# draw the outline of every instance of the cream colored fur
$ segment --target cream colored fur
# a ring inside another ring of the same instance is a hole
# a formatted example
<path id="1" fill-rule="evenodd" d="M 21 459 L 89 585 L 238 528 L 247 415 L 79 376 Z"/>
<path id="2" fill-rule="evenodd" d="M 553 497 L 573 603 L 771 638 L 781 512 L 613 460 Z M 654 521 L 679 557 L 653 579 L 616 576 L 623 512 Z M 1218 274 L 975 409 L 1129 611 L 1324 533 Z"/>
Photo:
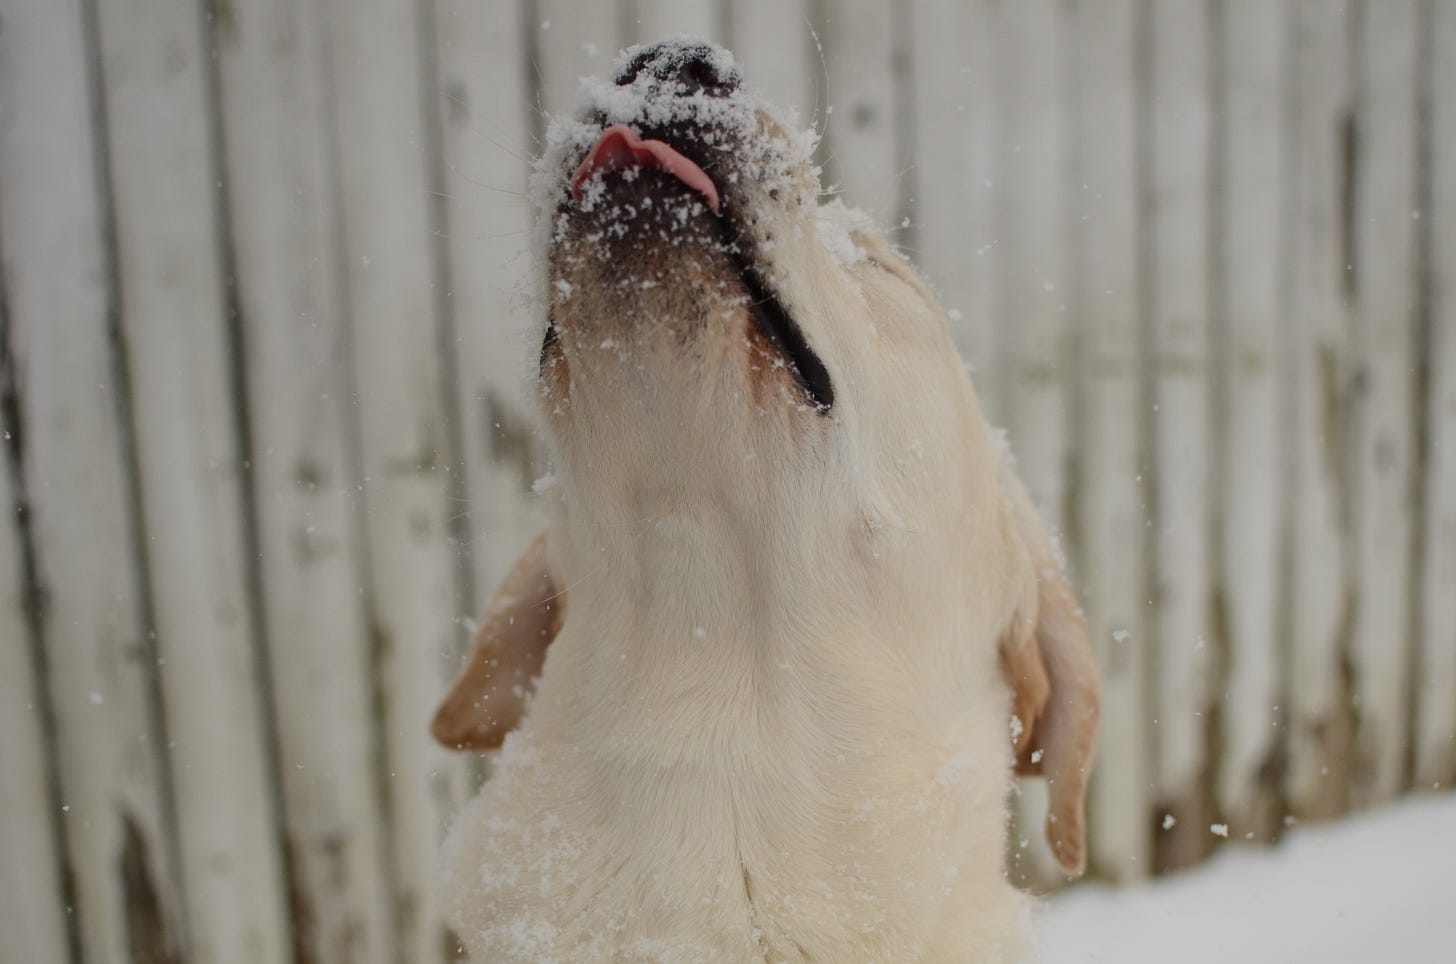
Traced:
<path id="1" fill-rule="evenodd" d="M 1016 752 L 1027 769 L 1057 765 L 1052 838 L 1068 868 L 1081 869 L 1081 794 L 1097 707 L 1078 613 L 997 435 L 987 426 L 941 310 L 915 272 L 857 215 L 817 205 L 815 169 L 796 157 L 789 189 L 744 183 L 725 188 L 725 199 L 746 216 L 775 291 L 833 375 L 837 398 L 830 415 L 807 408 L 791 381 L 743 335 L 743 301 L 723 294 L 691 244 L 654 253 L 652 286 L 619 293 L 594 261 L 549 254 L 564 373 L 546 373 L 543 410 L 557 460 L 551 525 L 487 620 L 475 658 L 437 717 L 435 734 L 454 746 L 505 745 L 481 794 L 456 820 L 445 851 L 443 889 L 453 927 L 476 961 L 1016 961 L 1023 955 L 1024 900 L 1003 875 L 1006 804 Z M 500 679 L 499 666 L 540 665 L 507 654 L 549 644 L 533 701 L 521 717 L 522 679 Z M 1037 634 L 1053 608 L 1073 629 Z M 1013 746 L 1013 698 L 1023 738 Z"/>

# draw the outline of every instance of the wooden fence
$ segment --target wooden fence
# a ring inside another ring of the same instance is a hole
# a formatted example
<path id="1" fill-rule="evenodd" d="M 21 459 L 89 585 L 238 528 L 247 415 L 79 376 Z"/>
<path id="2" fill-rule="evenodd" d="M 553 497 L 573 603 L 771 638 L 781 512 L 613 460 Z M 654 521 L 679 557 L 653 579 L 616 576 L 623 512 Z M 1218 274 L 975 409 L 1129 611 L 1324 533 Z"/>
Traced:
<path id="1" fill-rule="evenodd" d="M 605 72 L 619 45 L 685 31 L 729 42 L 752 80 L 823 127 L 827 180 L 882 218 L 940 288 L 992 414 L 1008 426 L 1032 492 L 1062 531 L 1104 669 L 1105 732 L 1092 803 L 1094 870 L 1121 879 L 1197 860 L 1224 837 L 1271 839 L 1291 820 L 1331 816 L 1456 776 L 1456 0 L 855 0 L 0 0 L 0 848 L 0 961 L 426 962 L 450 956 L 430 886 L 441 826 L 474 784 L 473 764 L 432 747 L 425 724 L 464 647 L 467 618 L 537 527 L 528 490 L 541 460 L 529 407 L 528 163 L 548 112 L 570 108 L 577 75 Z"/>

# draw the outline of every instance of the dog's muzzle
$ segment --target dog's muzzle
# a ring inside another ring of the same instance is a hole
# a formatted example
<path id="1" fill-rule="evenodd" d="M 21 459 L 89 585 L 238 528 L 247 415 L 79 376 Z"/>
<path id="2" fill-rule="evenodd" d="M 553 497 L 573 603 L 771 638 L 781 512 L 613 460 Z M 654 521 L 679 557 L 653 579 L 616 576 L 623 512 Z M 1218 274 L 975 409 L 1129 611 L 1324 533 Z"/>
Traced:
<path id="1" fill-rule="evenodd" d="M 744 105 L 739 101 L 741 78 L 729 55 L 703 42 L 675 40 L 658 43 L 638 51 L 613 79 L 619 94 L 603 94 L 616 117 L 610 119 L 604 106 L 586 119 L 602 129 L 569 178 L 560 214 L 587 216 L 604 244 L 704 244 L 718 256 L 728 258 L 743 287 L 743 299 L 757 332 L 784 363 L 809 408 L 826 415 L 834 405 L 834 388 L 828 370 L 775 292 L 771 277 L 744 228 L 745 211 L 736 210 L 732 184 L 740 174 Z M 559 332 L 550 318 L 542 347 L 543 372 L 559 346 Z"/>

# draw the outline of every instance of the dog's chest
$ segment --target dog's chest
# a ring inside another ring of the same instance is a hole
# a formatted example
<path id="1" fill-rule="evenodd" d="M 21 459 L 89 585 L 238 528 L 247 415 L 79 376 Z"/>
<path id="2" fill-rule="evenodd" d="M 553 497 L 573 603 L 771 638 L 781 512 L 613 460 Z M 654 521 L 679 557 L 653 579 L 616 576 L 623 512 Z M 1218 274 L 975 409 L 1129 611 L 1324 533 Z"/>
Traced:
<path id="1" fill-rule="evenodd" d="M 912 949 L 935 939 L 947 901 L 965 899 L 964 884 L 989 874 L 998 883 L 1004 763 L 993 748 L 894 754 L 888 747 L 863 749 L 857 758 L 826 759 L 816 737 L 779 733 L 750 756 L 731 734 L 713 733 L 713 721 L 700 719 L 700 741 L 675 743 L 676 755 L 604 750 L 611 742 L 573 744 L 560 738 L 549 715 L 512 737 L 499 770 L 470 810 L 458 820 L 448 850 L 446 891 L 455 897 L 454 919 L 476 960 L 630 960 L 713 961 L 801 959 L 917 959 Z"/>

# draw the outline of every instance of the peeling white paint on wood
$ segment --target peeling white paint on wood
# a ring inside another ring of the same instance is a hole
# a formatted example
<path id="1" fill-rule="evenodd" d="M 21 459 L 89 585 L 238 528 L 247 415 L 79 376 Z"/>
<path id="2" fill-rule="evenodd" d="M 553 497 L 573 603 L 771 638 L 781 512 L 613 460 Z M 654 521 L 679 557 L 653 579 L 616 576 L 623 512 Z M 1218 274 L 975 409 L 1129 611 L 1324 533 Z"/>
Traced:
<path id="1" fill-rule="evenodd" d="M 22 609 L 24 594 L 15 490 L 5 486 L 0 591 L 4 597 L 5 704 L 18 718 L 5 727 L 5 788 L 16 804 L 4 806 L 6 874 L 4 934 L 21 960 L 64 960 L 66 951 L 57 874 L 63 855 L 52 855 L 50 867 L 35 858 L 52 843 L 53 806 L 66 829 L 81 952 L 97 960 L 124 960 L 128 946 L 127 883 L 116 871 L 131 843 L 135 867 L 155 887 L 157 916 L 171 949 L 181 948 L 182 901 L 167 824 L 162 737 L 155 727 L 154 668 L 147 664 L 124 463 L 124 441 L 109 345 L 109 284 L 102 205 L 95 169 L 100 148 L 93 129 L 83 8 L 75 1 L 7 8 L 0 37 L 0 265 L 6 346 L 12 360 L 20 421 L 0 443 L 6 455 L 19 448 L 39 588 L 46 601 L 42 623 L 46 677 L 33 680 Z M 53 707 L 60 800 L 48 799 L 44 773 L 26 760 L 40 749 L 26 730 L 39 725 L 35 683 L 46 687 Z M 51 908 L 31 906 L 36 899 L 53 901 Z"/>
<path id="2" fill-rule="evenodd" d="M 1243 829 L 1253 804 L 1271 806 L 1275 789 L 1261 771 L 1275 759 L 1280 722 L 1278 594 L 1282 584 L 1281 469 L 1285 422 L 1279 370 L 1282 325 L 1281 276 L 1290 267 L 1281 220 L 1283 206 L 1284 53 L 1288 49 L 1284 5 L 1260 0 L 1232 0 L 1221 9 L 1222 63 L 1216 68 L 1224 86 L 1217 94 L 1223 108 L 1218 154 L 1220 236 L 1218 345 L 1220 442 L 1218 579 L 1224 590 L 1226 683 L 1222 694 L 1223 753 L 1216 778 L 1218 803 L 1236 831 Z"/>
<path id="3" fill-rule="evenodd" d="M 1413 0 L 1384 0 L 1361 6 L 1355 48 L 1356 104 L 1354 150 L 1352 343 L 1354 364 L 1350 418 L 1350 471 L 1356 604 L 1350 642 L 1356 728 L 1354 802 L 1371 804 L 1390 799 L 1405 786 L 1405 749 L 1409 736 L 1408 688 L 1412 666 L 1412 528 L 1409 514 L 1415 455 L 1414 417 L 1416 292 L 1416 119 L 1417 3 Z"/>
<path id="4" fill-rule="evenodd" d="M 980 400 L 994 424 L 1003 423 L 998 401 L 1001 372 L 996 324 L 998 199 L 996 48 L 993 7 L 984 0 L 917 0 L 910 6 L 911 46 L 917 53 L 913 92 L 914 136 L 910 181 L 915 191 L 908 208 L 918 253 L 917 264 L 928 276 L 949 315 L 953 336 L 971 370 Z"/>
<path id="5" fill-rule="evenodd" d="M 464 503 L 452 507 L 452 515 L 461 515 L 462 553 L 472 566 L 474 598 L 466 601 L 463 615 L 474 618 L 509 567 L 545 524 L 530 493 L 537 469 L 544 471 L 535 421 L 537 403 L 535 382 L 545 324 L 527 184 L 533 150 L 523 56 L 510 37 L 519 28 L 514 3 L 448 0 L 437 5 L 444 226 L 451 289 L 448 301 L 457 352 L 460 435 L 465 476 Z M 462 651 L 468 634 L 460 629 Z"/>
<path id="6" fill-rule="evenodd" d="M 348 444 L 351 393 L 346 369 L 348 340 L 336 245 L 327 49 L 318 4 L 238 3 L 216 29 L 230 227 L 244 353 L 264 622 L 277 709 L 278 766 L 299 944 L 314 961 L 343 961 L 352 953 L 381 958 L 390 953 L 389 915 L 381 850 L 384 830 L 375 783 L 375 729 L 370 698 L 373 676 L 354 503 L 358 497 Z"/>
<path id="7" fill-rule="evenodd" d="M 1006 376 L 1001 392 L 1005 421 L 1020 475 L 1055 539 L 1064 544 L 1065 507 L 1068 494 L 1071 336 L 1068 313 L 1068 122 L 1065 95 L 1069 58 L 1064 52 L 1074 36 L 1059 0 L 1027 0 L 1001 6 L 987 26 L 996 30 L 998 96 L 996 108 L 999 183 L 994 214 L 998 241 L 992 261 L 998 278 L 995 318 L 1017 318 L 1016 324 L 1003 326 L 1002 354 Z M 1040 830 L 1046 809 L 1041 784 L 1018 799 L 1017 814 L 1029 842 L 1023 862 L 1036 879 L 1049 884 L 1062 876 Z"/>
<path id="8" fill-rule="evenodd" d="M 624 0 L 597 0 L 588 4 L 567 0 L 536 0 L 534 8 L 538 21 L 534 26 L 536 46 L 540 59 L 531 67 L 539 95 L 537 106 L 548 117 L 569 112 L 575 103 L 581 77 L 607 77 L 623 43 L 618 31 L 622 20 L 618 5 Z"/>
<path id="9" fill-rule="evenodd" d="M 1089 800 L 1091 862 L 1098 872 L 1125 880 L 1151 872 L 1152 852 L 1149 828 L 1151 719 L 1147 652 L 1150 644 L 1146 595 L 1146 488 L 1138 425 L 1145 410 L 1141 388 L 1140 229 L 1137 186 L 1137 108 L 1134 65 L 1137 7 L 1133 0 L 1078 5 L 1075 34 L 1082 39 L 1074 58 L 1076 178 L 1069 200 L 1073 214 L 1075 282 L 1067 297 L 1077 340 L 1081 409 L 1074 417 L 1080 482 L 1076 498 L 1079 527 L 1072 533 L 1090 638 L 1102 670 L 1103 704 L 1099 752 Z"/>
<path id="10" fill-rule="evenodd" d="M 727 0 L 727 40 L 743 72 L 746 83 L 762 91 L 775 105 L 796 108 L 801 124 L 806 127 L 813 121 L 823 129 L 824 92 L 820 90 L 821 61 L 817 42 L 811 33 L 810 0 Z"/>
<path id="11" fill-rule="evenodd" d="M 1321 0 L 1300 0 L 1292 9 L 1291 125 L 1287 215 L 1292 265 L 1286 277 L 1290 356 L 1285 364 L 1292 385 L 1291 470 L 1285 505 L 1291 532 L 1288 658 L 1289 716 L 1287 791 L 1292 811 L 1299 816 L 1328 816 L 1343 809 L 1343 782 L 1347 759 L 1342 648 L 1352 605 L 1348 592 L 1349 553 L 1344 472 L 1344 416 L 1349 363 L 1348 306 L 1345 296 L 1346 258 L 1341 234 L 1346 133 L 1351 110 L 1348 56 L 1349 11 Z"/>
<path id="12" fill-rule="evenodd" d="M 1428 366 L 1428 391 L 1423 401 L 1427 418 L 1422 541 L 1417 705 L 1418 709 L 1414 784 L 1417 789 L 1448 787 L 1456 780 L 1456 439 L 1456 101 L 1448 93 L 1456 88 L 1456 3 L 1429 4 L 1432 17 L 1427 41 L 1431 54 L 1426 82 L 1426 102 L 1431 113 L 1430 155 L 1426 169 L 1430 184 L 1430 207 L 1422 216 L 1429 218 L 1430 310 L 1429 344 L 1424 353 Z"/>
<path id="13" fill-rule="evenodd" d="M 9 466 L 0 461 L 0 638 L 6 641 L 0 648 L 0 851 L 6 855 L 0 866 L 0 932 L 5 935 L 6 953 L 24 961 L 61 961 L 68 954 L 61 882 L 61 855 L 56 851 L 56 836 L 49 832 L 61 804 L 51 794 L 45 736 L 47 729 L 40 702 L 41 683 L 31 652 L 27 622 L 17 493 L 12 488 Z M 12 439 L 0 439 L 0 457 Z M 0 201 L 6 187 L 0 179 Z M 7 157 L 0 146 L 0 159 Z"/>
<path id="14" fill-rule="evenodd" d="M 1154 5 L 1150 24 L 1149 117 L 1150 158 L 1146 191 L 1148 243 L 1147 282 L 1151 358 L 1152 488 L 1153 503 L 1154 661 L 1158 669 L 1155 735 L 1157 748 L 1155 779 L 1161 800 L 1173 806 L 1199 797 L 1201 773 L 1207 762 L 1208 713 L 1212 705 L 1213 637 L 1208 618 L 1211 600 L 1210 517 L 1210 325 L 1211 103 L 1207 6 L 1198 0 L 1172 0 Z"/>
<path id="15" fill-rule="evenodd" d="M 421 917 L 432 912 L 431 855 L 448 813 L 434 783 L 443 753 L 430 744 L 427 723 L 449 678 L 442 658 L 458 645 L 456 558 L 448 521 L 455 458 L 446 409 L 436 265 L 429 165 L 431 133 L 422 108 L 434 93 L 423 89 L 421 51 L 434 37 L 422 37 L 415 4 L 406 0 L 377 4 L 371 17 L 361 19 L 350 2 L 330 2 L 329 32 L 334 100 L 342 274 L 348 314 L 362 513 L 369 577 L 363 592 L 372 644 L 374 706 L 365 709 L 382 739 L 375 778 L 391 814 L 387 863 L 400 889 L 396 919 L 366 918 L 367 925 L 387 930 L 393 923 L 407 955 L 428 946 L 438 922 Z M 388 893 L 369 893 L 360 911 L 370 912 Z"/>
<path id="16" fill-rule="evenodd" d="M 684 37 L 721 42 L 720 29 L 722 22 L 721 5 L 732 0 L 625 0 L 627 17 L 626 32 L 622 39 L 623 45 L 644 44 L 671 37 Z"/>
<path id="17" fill-rule="evenodd" d="M 897 232 L 890 220 L 899 215 L 901 176 L 896 140 L 903 133 L 902 118 L 896 118 L 895 15 L 893 6 L 871 0 L 838 0 L 820 5 L 817 29 L 829 82 L 824 118 L 821 156 L 829 183 L 837 187 L 846 203 L 869 211 L 895 237 Z"/>
<path id="18" fill-rule="evenodd" d="M 96 4 L 108 140 L 105 156 L 114 199 L 120 323 L 127 356 L 145 543 L 166 734 L 189 937 L 188 959 L 208 962 L 281 960 L 285 954 L 284 893 L 262 703 L 255 681 L 257 618 L 247 586 L 249 543 L 244 527 L 243 458 L 237 431 L 217 203 L 217 169 L 210 136 L 209 59 L 200 10 L 157 0 Z M 117 553 L 108 562 L 125 568 L 131 558 Z"/>

